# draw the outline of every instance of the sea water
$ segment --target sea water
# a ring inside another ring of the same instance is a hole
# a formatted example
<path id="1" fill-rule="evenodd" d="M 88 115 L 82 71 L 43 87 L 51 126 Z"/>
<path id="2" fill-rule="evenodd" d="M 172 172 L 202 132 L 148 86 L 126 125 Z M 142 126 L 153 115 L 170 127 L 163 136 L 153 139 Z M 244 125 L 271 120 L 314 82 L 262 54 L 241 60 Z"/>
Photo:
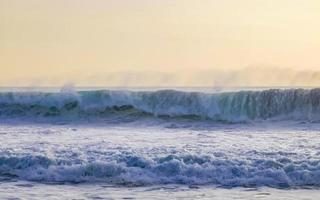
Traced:
<path id="1" fill-rule="evenodd" d="M 5 88 L 0 93 L 0 199 L 214 199 L 318 199 L 320 195 L 320 123 L 320 89 L 242 89 L 219 91 L 201 88 L 165 90 L 159 89 L 118 89 L 108 90 L 100 89 L 61 90 L 52 89 L 30 90 Z"/>

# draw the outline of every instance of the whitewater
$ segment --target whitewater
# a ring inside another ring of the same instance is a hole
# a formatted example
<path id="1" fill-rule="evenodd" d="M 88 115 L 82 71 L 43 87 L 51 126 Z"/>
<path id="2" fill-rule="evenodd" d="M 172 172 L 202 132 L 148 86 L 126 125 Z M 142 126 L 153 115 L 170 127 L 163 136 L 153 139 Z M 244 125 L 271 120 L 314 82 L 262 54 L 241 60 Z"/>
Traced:
<path id="1" fill-rule="evenodd" d="M 251 89 L 230 91 L 184 90 L 100 90 L 43 90 L 31 91 L 1 90 L 0 95 L 0 199 L 142 199 L 184 198 L 189 199 L 233 199 L 317 199 L 320 183 L 320 145 L 319 130 L 320 89 Z"/>

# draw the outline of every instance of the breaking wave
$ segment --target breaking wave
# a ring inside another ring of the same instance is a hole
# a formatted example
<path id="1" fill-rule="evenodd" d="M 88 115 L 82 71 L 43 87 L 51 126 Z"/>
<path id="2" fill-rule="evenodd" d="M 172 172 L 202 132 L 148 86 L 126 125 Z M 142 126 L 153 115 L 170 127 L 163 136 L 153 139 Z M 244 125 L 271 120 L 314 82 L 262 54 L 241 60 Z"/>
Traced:
<path id="1" fill-rule="evenodd" d="M 0 177 L 8 177 L 37 182 L 66 183 L 83 183 L 102 182 L 117 185 L 136 186 L 158 184 L 214 185 L 226 187 L 253 187 L 266 186 L 280 188 L 284 188 L 310 186 L 320 187 L 320 161 L 309 160 L 293 161 L 288 158 L 270 159 L 265 158 L 257 159 L 226 159 L 204 155 L 169 155 L 161 157 L 153 158 L 129 154 L 116 157 L 111 161 L 97 162 L 99 161 L 87 162 L 81 160 L 73 161 L 53 159 L 43 156 L 0 156 Z"/>
<path id="2" fill-rule="evenodd" d="M 53 117 L 69 117 L 73 119 L 90 116 L 99 117 L 111 117 L 117 115 L 129 115 L 135 117 L 147 116 L 156 117 L 185 117 L 195 119 L 203 119 L 217 121 L 226 121 L 235 122 L 251 120 L 281 119 L 288 120 L 310 120 L 315 121 L 320 119 L 320 89 L 272 89 L 261 91 L 245 91 L 222 93 L 216 93 L 184 92 L 172 90 L 164 90 L 152 92 L 114 91 L 109 90 L 69 92 L 70 93 L 62 92 L 51 93 L 39 92 L 4 92 L 0 93 L 0 117 L 8 118 L 13 117 L 26 117 L 30 116 Z"/>

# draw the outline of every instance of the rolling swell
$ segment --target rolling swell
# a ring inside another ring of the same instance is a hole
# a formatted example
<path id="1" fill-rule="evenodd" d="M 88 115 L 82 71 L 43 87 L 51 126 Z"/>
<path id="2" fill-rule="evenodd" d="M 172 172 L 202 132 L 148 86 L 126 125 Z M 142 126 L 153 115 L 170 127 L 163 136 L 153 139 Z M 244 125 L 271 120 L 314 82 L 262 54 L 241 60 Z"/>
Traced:
<path id="1" fill-rule="evenodd" d="M 83 91 L 71 93 L 17 92 L 4 92 L 0 93 L 0 117 L 10 118 L 11 117 L 35 116 L 48 117 L 70 117 L 74 119 L 81 117 L 111 117 L 115 115 L 130 115 L 138 117 L 144 115 L 158 117 L 182 117 L 220 121 L 228 121 L 235 122 L 251 120 L 281 119 L 288 120 L 310 120 L 315 121 L 320 119 L 320 89 L 287 89 L 283 90 L 275 89 L 260 91 L 246 91 L 210 94 L 197 92 L 185 92 L 170 90 L 165 90 L 153 92 L 111 91 Z"/>

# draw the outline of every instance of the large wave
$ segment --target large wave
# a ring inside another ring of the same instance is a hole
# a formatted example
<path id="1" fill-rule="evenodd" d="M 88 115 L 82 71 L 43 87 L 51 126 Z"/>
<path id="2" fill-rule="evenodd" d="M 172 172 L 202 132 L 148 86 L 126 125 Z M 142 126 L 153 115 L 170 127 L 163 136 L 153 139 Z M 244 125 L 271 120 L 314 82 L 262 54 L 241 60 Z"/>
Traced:
<path id="1" fill-rule="evenodd" d="M 267 158 L 255 159 L 227 159 L 205 155 L 170 155 L 154 158 L 130 154 L 124 154 L 113 157 L 112 161 L 94 161 L 90 162 L 82 160 L 70 161 L 72 160 L 51 159 L 44 156 L 20 155 L 0 156 L 0 177 L 17 178 L 23 180 L 42 182 L 61 183 L 102 182 L 117 185 L 129 185 L 134 186 L 156 184 L 171 184 L 204 185 L 212 184 L 217 186 L 232 187 L 242 186 L 246 187 L 267 186 L 281 188 L 312 186 L 320 187 L 320 166 L 319 161 L 311 160 L 307 160 L 293 161 L 287 158 L 280 158 L 276 160 Z"/>
<path id="2" fill-rule="evenodd" d="M 217 121 L 224 121 L 235 122 L 251 120 L 281 119 L 292 120 L 310 120 L 315 121 L 320 119 L 320 89 L 272 89 L 261 91 L 245 91 L 222 93 L 215 93 L 185 92 L 170 90 L 164 90 L 152 92 L 116 91 L 109 90 L 69 92 L 58 92 L 54 93 L 38 92 L 4 92 L 0 93 L 0 116 L 8 118 L 13 117 L 35 116 L 48 117 L 68 117 L 75 118 L 92 116 L 97 117 L 105 117 L 117 115 L 130 115 L 136 117 L 143 116 L 166 117 L 184 117 L 200 119 L 207 119 Z"/>

